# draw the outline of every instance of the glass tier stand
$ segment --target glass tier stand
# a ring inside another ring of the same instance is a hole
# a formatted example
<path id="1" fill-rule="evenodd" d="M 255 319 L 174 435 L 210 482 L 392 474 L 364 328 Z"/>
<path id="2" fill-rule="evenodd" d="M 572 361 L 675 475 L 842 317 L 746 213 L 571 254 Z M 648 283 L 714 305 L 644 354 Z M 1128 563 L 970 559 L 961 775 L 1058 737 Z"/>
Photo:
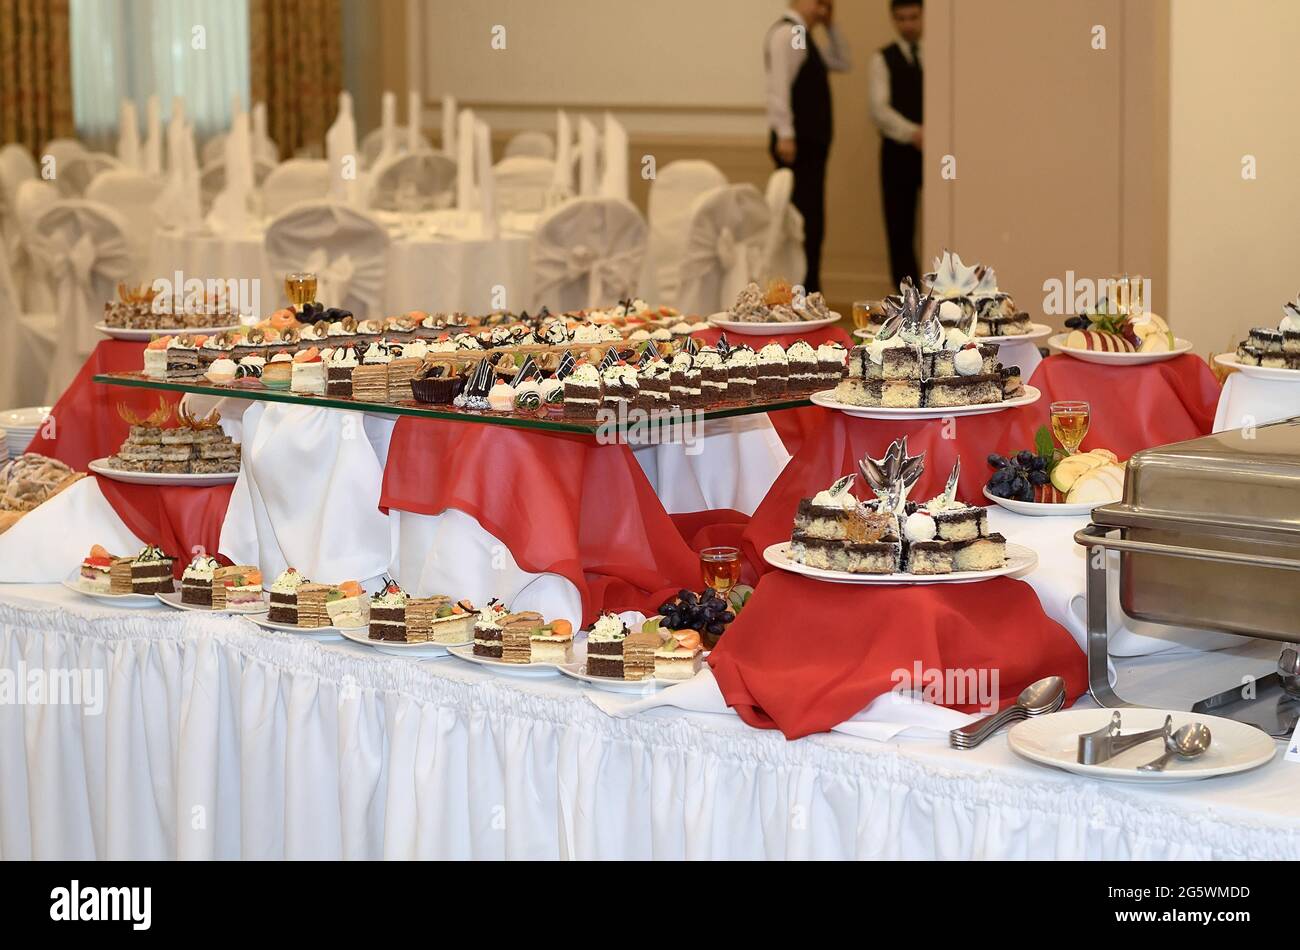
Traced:
<path id="1" fill-rule="evenodd" d="M 204 380 L 186 381 L 156 379 L 139 373 L 95 374 L 93 381 L 102 384 L 238 399 L 320 407 L 381 414 L 506 426 L 545 431 L 606 437 L 652 426 L 662 431 L 675 425 L 807 407 L 813 405 L 805 394 L 793 395 L 771 402 L 753 401 L 716 403 L 707 408 L 662 410 L 652 415 L 635 410 L 624 413 L 604 413 L 600 418 L 578 419 L 545 412 L 490 412 L 455 408 L 449 405 L 432 405 L 409 400 L 392 403 L 376 403 L 335 396 L 321 396 L 266 388 L 259 383 L 214 384 Z"/>

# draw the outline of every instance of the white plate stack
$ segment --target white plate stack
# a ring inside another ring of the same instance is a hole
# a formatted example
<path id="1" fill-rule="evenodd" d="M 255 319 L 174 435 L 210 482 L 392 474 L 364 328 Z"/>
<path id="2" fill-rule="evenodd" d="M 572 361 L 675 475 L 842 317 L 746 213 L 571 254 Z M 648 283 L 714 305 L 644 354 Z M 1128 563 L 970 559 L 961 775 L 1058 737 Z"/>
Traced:
<path id="1" fill-rule="evenodd" d="M 30 407 L 0 411 L 0 430 L 4 431 L 8 459 L 25 453 L 28 445 L 35 436 L 51 410 L 51 407 Z"/>

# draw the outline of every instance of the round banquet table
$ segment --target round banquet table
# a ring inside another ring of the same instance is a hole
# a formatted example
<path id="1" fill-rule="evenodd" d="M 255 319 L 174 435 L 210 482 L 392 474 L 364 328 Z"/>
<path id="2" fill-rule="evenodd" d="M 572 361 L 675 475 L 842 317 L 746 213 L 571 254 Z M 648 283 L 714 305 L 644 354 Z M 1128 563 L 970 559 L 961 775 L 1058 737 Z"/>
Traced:
<path id="1" fill-rule="evenodd" d="M 404 218 L 392 213 L 375 213 L 375 217 L 388 227 L 392 241 L 388 255 L 383 307 L 385 315 L 416 309 L 431 312 L 489 312 L 501 309 L 523 309 L 529 304 L 531 283 L 529 265 L 532 229 L 537 216 L 505 215 L 498 238 L 484 238 L 478 217 L 449 209 Z M 271 271 L 265 254 L 264 231 L 232 236 L 161 229 L 154 235 L 148 277 L 174 280 L 178 270 L 184 278 L 260 280 L 260 315 L 265 316 L 286 305 L 281 275 Z"/>

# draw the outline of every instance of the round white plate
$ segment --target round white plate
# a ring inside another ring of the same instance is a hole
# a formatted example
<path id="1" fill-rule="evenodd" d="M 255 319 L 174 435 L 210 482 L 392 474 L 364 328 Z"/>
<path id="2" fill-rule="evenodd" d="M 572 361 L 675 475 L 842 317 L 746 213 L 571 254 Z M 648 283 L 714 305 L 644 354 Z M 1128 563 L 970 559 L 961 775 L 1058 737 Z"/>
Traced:
<path id="1" fill-rule="evenodd" d="M 1058 504 L 1027 502 L 999 497 L 991 493 L 986 486 L 983 492 L 985 497 L 1006 509 L 1019 515 L 1042 517 L 1065 516 L 1089 516 L 1093 509 L 1104 503 L 1058 503 Z M 1120 501 L 1117 497 L 1114 501 Z"/>
<path id="2" fill-rule="evenodd" d="M 1038 556 L 1032 549 L 1010 542 L 1006 544 L 1007 559 L 1002 568 L 986 571 L 956 572 L 944 575 L 917 575 L 905 573 L 879 574 L 858 574 L 817 569 L 794 561 L 789 554 L 790 541 L 770 545 L 763 551 L 764 561 L 776 567 L 815 579 L 836 583 L 870 585 L 935 584 L 944 583 L 970 583 L 1001 576 L 1013 575 L 1029 571 L 1038 564 Z"/>
<path id="3" fill-rule="evenodd" d="M 172 474 L 158 473 L 130 472 L 112 468 L 106 464 L 107 459 L 96 459 L 88 463 L 88 468 L 91 472 L 115 480 L 139 485 L 201 487 L 233 483 L 238 480 L 239 473 Z"/>
<path id="4" fill-rule="evenodd" d="M 586 640 L 575 641 L 574 650 L 574 662 L 559 666 L 561 674 L 609 692 L 631 694 L 643 694 L 678 684 L 690 680 L 664 679 L 652 677 L 637 681 L 631 681 L 590 675 L 585 672 L 586 660 Z"/>
<path id="5" fill-rule="evenodd" d="M 1065 354 L 1082 361 L 1105 365 L 1144 365 L 1169 360 L 1188 352 L 1194 347 L 1190 341 L 1175 337 L 1175 347 L 1172 351 L 1162 352 L 1112 352 L 1085 350 L 1067 348 L 1064 344 L 1068 334 L 1057 334 L 1049 338 L 1048 345 L 1053 351 Z"/>
<path id="6" fill-rule="evenodd" d="M 1014 726 L 1008 733 L 1008 743 L 1016 753 L 1029 760 L 1088 777 L 1138 783 L 1165 783 L 1197 780 L 1254 769 L 1271 761 L 1277 751 L 1275 741 L 1258 728 L 1233 720 L 1181 711 L 1127 707 L 1121 710 L 1122 732 L 1126 734 L 1162 727 L 1166 716 L 1172 715 L 1175 730 L 1191 722 L 1201 722 L 1211 731 L 1211 745 L 1203 755 L 1191 760 L 1172 759 L 1163 772 L 1139 772 L 1137 767 L 1157 758 L 1163 751 L 1162 742 L 1157 739 L 1129 750 L 1099 765 L 1082 765 L 1077 762 L 1077 741 L 1080 734 L 1097 730 L 1110 722 L 1114 709 L 1085 709 L 1064 711 L 1025 720 Z"/>
<path id="7" fill-rule="evenodd" d="M 101 322 L 95 325 L 96 330 L 114 339 L 128 341 L 139 341 L 148 342 L 156 337 L 182 334 L 199 335 L 211 335 L 238 328 L 241 323 L 216 327 L 192 328 L 174 328 L 132 329 L 111 327 Z"/>
<path id="8" fill-rule="evenodd" d="M 990 414 L 1035 403 L 1041 398 L 1041 393 L 1036 387 L 1025 385 L 1023 396 L 997 403 L 952 407 L 889 408 L 856 406 L 837 402 L 832 397 L 834 390 L 826 390 L 814 393 L 809 398 L 814 405 L 836 410 L 857 418 L 892 420 L 911 420 L 940 419 L 954 416 Z"/>
<path id="9" fill-rule="evenodd" d="M 346 639 L 372 648 L 381 654 L 419 658 L 447 656 L 450 648 L 468 645 L 472 647 L 472 638 L 468 643 L 452 644 L 444 644 L 429 642 L 404 643 L 400 642 L 371 640 L 368 635 L 368 627 L 359 628 L 338 628 L 339 633 Z"/>
<path id="10" fill-rule="evenodd" d="M 207 613 L 242 615 L 246 615 L 266 613 L 270 605 L 264 601 L 259 605 L 255 607 L 215 610 L 211 607 L 182 603 L 182 595 L 180 591 L 175 591 L 170 593 L 158 593 L 154 595 L 158 600 L 174 609 Z"/>
<path id="11" fill-rule="evenodd" d="M 112 606 L 128 608 L 138 608 L 159 607 L 159 602 L 154 594 L 111 594 L 95 593 L 83 588 L 78 582 L 80 574 L 79 570 L 72 578 L 65 579 L 62 583 L 64 587 L 81 595 Z"/>
<path id="12" fill-rule="evenodd" d="M 469 645 L 449 647 L 447 651 L 451 655 L 463 660 L 490 668 L 495 672 L 513 676 L 538 678 L 555 676 L 561 674 L 561 668 L 555 665 L 534 663 L 526 664 L 507 663 L 501 660 L 474 655 L 472 641 Z"/>
<path id="13" fill-rule="evenodd" d="M 760 322 L 741 321 L 729 318 L 729 313 L 719 313 L 709 317 L 709 323 L 729 333 L 753 336 L 766 336 L 799 333 L 818 329 L 838 323 L 842 319 L 839 314 L 832 312 L 831 317 L 808 321 Z"/>
<path id="14" fill-rule="evenodd" d="M 270 622 L 266 617 L 260 614 L 251 614 L 247 616 L 252 622 L 265 629 L 286 633 L 317 641 L 334 641 L 343 639 L 343 633 L 334 627 L 305 628 L 291 625 Z"/>
<path id="15" fill-rule="evenodd" d="M 1300 370 L 1251 365 L 1239 363 L 1235 352 L 1215 355 L 1214 360 L 1219 365 L 1239 370 L 1244 376 L 1268 380 L 1294 382 L 1300 381 Z"/>

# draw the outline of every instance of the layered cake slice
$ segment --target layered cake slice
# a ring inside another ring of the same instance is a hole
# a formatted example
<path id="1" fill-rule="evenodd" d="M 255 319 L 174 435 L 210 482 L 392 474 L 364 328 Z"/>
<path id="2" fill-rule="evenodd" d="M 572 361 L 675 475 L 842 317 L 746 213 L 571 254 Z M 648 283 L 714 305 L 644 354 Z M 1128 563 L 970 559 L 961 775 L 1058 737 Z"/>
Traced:
<path id="1" fill-rule="evenodd" d="M 131 561 L 131 587 L 133 593 L 142 594 L 168 593 L 174 591 L 173 574 L 173 559 L 164 554 L 160 548 L 149 544 Z"/>
<path id="2" fill-rule="evenodd" d="M 898 539 L 870 541 L 831 540 L 807 537 L 796 532 L 791 538 L 790 555 L 794 561 L 821 570 L 866 574 L 885 574 L 896 573 L 900 567 L 902 552 L 902 544 Z"/>
<path id="3" fill-rule="evenodd" d="M 116 557 L 111 564 L 109 573 L 110 585 L 110 594 L 134 594 L 133 572 L 134 556 Z"/>
<path id="4" fill-rule="evenodd" d="M 500 623 L 501 633 L 501 661 L 513 664 L 527 664 L 532 661 L 531 644 L 531 635 L 542 625 L 543 619 L 539 613 L 528 611 L 507 615 Z"/>
<path id="5" fill-rule="evenodd" d="M 312 583 L 304 583 L 297 589 L 297 627 L 313 629 L 330 626 L 327 605 L 328 598 L 333 589 L 332 585 Z"/>
<path id="6" fill-rule="evenodd" d="M 355 629 L 367 626 L 361 599 L 365 592 L 357 581 L 346 581 L 332 588 L 326 599 L 326 608 L 329 619 L 329 625 L 341 629 Z"/>
<path id="7" fill-rule="evenodd" d="M 728 380 L 728 397 L 733 401 L 748 401 L 753 399 L 757 386 L 757 355 L 749 346 L 741 345 L 730 351 L 727 356 L 726 365 Z"/>
<path id="8" fill-rule="evenodd" d="M 181 599 L 183 604 L 207 607 L 213 606 L 213 585 L 215 573 L 220 566 L 216 559 L 204 554 L 198 554 L 184 570 L 181 580 Z"/>
<path id="9" fill-rule="evenodd" d="M 370 606 L 369 639 L 393 642 L 407 642 L 406 610 L 409 597 L 395 581 L 390 580 L 383 589 L 372 596 Z"/>
<path id="10" fill-rule="evenodd" d="M 842 344 L 836 341 L 830 341 L 820 345 L 816 351 L 819 377 L 819 388 L 832 389 L 837 386 L 845 374 L 848 352 Z"/>
<path id="11" fill-rule="evenodd" d="M 511 613 L 502 602 L 493 599 L 483 608 L 473 626 L 474 645 L 473 650 L 474 655 L 497 660 L 501 659 L 502 653 L 501 621 Z"/>
<path id="12" fill-rule="evenodd" d="M 258 611 L 264 604 L 262 587 L 263 579 L 259 569 L 249 565 L 232 565 L 216 569 L 212 579 L 211 590 L 211 606 L 217 610 Z"/>
<path id="13" fill-rule="evenodd" d="M 428 598 L 412 599 L 407 606 L 406 617 L 408 642 L 431 642 L 443 644 L 463 644 L 472 640 L 474 626 L 478 613 L 469 601 L 453 602 L 449 596 L 436 595 Z"/>
<path id="14" fill-rule="evenodd" d="M 701 669 L 702 653 L 702 644 L 700 636 L 695 630 L 672 631 L 654 652 L 654 667 L 653 674 L 656 679 L 671 680 L 689 680 Z"/>
<path id="15" fill-rule="evenodd" d="M 623 621 L 613 614 L 605 614 L 599 618 L 588 635 L 587 642 L 586 674 L 592 676 L 598 676 L 620 679 L 624 679 L 624 666 L 623 653 L 624 643 L 628 635 L 628 630 Z"/>
<path id="16" fill-rule="evenodd" d="M 388 364 L 366 364 L 354 368 L 352 375 L 352 398 L 362 402 L 383 403 L 388 399 Z"/>
<path id="17" fill-rule="evenodd" d="M 758 352 L 756 364 L 756 393 L 759 398 L 767 399 L 780 397 L 786 394 L 789 383 L 789 367 L 786 352 L 778 343 L 773 342 L 766 345 Z"/>
<path id="18" fill-rule="evenodd" d="M 994 533 L 954 543 L 954 571 L 986 571 L 1001 568 L 1006 562 L 1006 539 L 1000 534 Z"/>
<path id="19" fill-rule="evenodd" d="M 806 392 L 820 388 L 821 378 L 816 350 L 804 340 L 798 340 L 786 350 L 788 369 L 788 386 L 791 391 Z"/>
<path id="20" fill-rule="evenodd" d="M 339 346 L 322 352 L 326 368 L 326 396 L 352 397 L 353 393 L 353 372 L 360 364 L 355 348 Z"/>
<path id="21" fill-rule="evenodd" d="M 79 586 L 88 592 L 103 594 L 112 593 L 111 573 L 113 565 L 123 559 L 110 553 L 100 545 L 94 545 L 86 558 L 82 561 L 79 578 Z"/>
<path id="22" fill-rule="evenodd" d="M 655 669 L 655 654 L 661 644 L 661 638 L 658 631 L 642 631 L 628 635 L 623 642 L 623 678 L 632 682 L 654 677 Z"/>
<path id="23" fill-rule="evenodd" d="M 573 627 L 568 620 L 557 620 L 547 624 L 535 627 L 530 634 L 531 662 L 559 665 L 572 662 Z"/>
<path id="24" fill-rule="evenodd" d="M 728 372 L 722 355 L 713 347 L 706 347 L 699 352 L 696 362 L 701 374 L 701 390 L 702 400 L 706 405 L 724 401 L 729 398 L 729 383 Z"/>
<path id="25" fill-rule="evenodd" d="M 587 362 L 583 362 L 576 365 L 572 372 L 564 380 L 564 413 L 565 417 L 584 418 L 594 418 L 600 405 L 602 394 L 602 386 L 600 374 L 595 366 Z"/>
<path id="26" fill-rule="evenodd" d="M 289 566 L 273 583 L 270 590 L 270 601 L 267 620 L 273 623 L 296 626 L 298 622 L 298 608 L 297 591 L 308 581 L 295 569 Z"/>

